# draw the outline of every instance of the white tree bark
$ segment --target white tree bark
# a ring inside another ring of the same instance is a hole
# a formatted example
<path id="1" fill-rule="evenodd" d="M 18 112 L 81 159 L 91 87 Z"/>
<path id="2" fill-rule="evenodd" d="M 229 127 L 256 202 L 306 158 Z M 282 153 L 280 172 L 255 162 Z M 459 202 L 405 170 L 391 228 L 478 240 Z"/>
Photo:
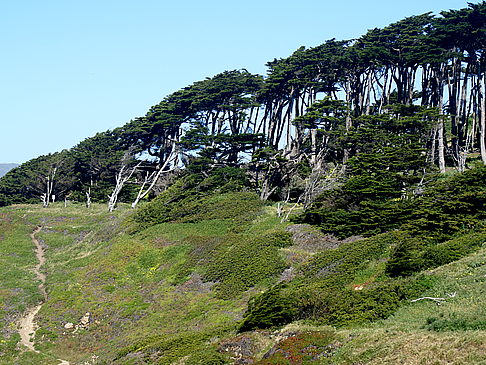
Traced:
<path id="1" fill-rule="evenodd" d="M 441 120 L 439 124 L 437 132 L 438 136 L 438 157 L 439 167 L 440 173 L 444 173 L 446 172 L 445 159 L 445 155 L 444 150 L 445 152 L 444 137 L 444 123 L 442 119 Z"/>
<path id="2" fill-rule="evenodd" d="M 170 154 L 162 166 L 151 174 L 147 174 L 140 188 L 136 198 L 132 204 L 132 208 L 135 208 L 140 201 L 140 200 L 144 198 L 152 191 L 163 172 L 164 173 L 168 172 L 173 171 L 173 168 L 169 170 L 165 170 L 170 164 L 176 160 L 177 156 L 176 146 L 176 142 L 173 141 L 172 149 Z M 151 184 L 145 190 L 144 189 L 147 184 Z"/>
<path id="3" fill-rule="evenodd" d="M 57 171 L 57 167 L 53 167 L 50 171 L 46 177 L 46 181 L 45 192 L 41 194 L 41 199 L 43 203 L 43 207 L 46 208 L 49 206 L 50 202 L 55 200 L 55 196 L 53 195 L 52 194 L 54 183 L 55 178 Z"/>
<path id="4" fill-rule="evenodd" d="M 111 212 L 115 209 L 118 199 L 118 197 L 125 184 L 133 175 L 136 170 L 140 166 L 141 162 L 140 161 L 137 165 L 127 171 L 128 167 L 125 163 L 121 166 L 120 170 L 116 176 L 116 184 L 114 189 L 112 193 L 107 197 L 109 198 L 108 203 L 108 211 Z"/>
<path id="5" fill-rule="evenodd" d="M 91 206 L 91 187 L 92 186 L 88 187 L 88 191 L 85 192 L 86 196 L 86 207 L 89 209 Z"/>
<path id="6" fill-rule="evenodd" d="M 479 135 L 480 143 L 480 148 L 481 158 L 484 164 L 486 164 L 486 96 L 486 71 L 483 77 L 484 80 L 483 85 L 480 85 L 479 92 L 479 97 L 480 119 L 480 131 Z"/>

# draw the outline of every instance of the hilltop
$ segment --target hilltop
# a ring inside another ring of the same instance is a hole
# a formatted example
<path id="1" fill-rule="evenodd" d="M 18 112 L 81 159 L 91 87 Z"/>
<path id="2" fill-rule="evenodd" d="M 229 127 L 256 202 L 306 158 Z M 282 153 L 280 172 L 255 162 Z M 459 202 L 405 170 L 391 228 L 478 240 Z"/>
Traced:
<path id="1" fill-rule="evenodd" d="M 0 177 L 4 176 L 7 172 L 16 167 L 20 165 L 13 163 L 0 163 Z"/>

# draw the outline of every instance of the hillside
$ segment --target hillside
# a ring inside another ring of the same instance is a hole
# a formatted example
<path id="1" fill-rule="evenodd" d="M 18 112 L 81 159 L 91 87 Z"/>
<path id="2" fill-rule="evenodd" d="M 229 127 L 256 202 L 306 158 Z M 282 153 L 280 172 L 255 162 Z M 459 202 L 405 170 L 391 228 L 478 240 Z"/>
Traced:
<path id="1" fill-rule="evenodd" d="M 4 176 L 7 172 L 14 168 L 18 166 L 18 164 L 10 163 L 0 163 L 0 177 Z"/>
<path id="2" fill-rule="evenodd" d="M 1 208 L 1 266 L 9 269 L 1 279 L 2 294 L 0 363 L 51 364 L 63 360 L 73 364 L 203 364 L 258 363 L 262 364 L 441 363 L 483 363 L 486 359 L 486 340 L 484 280 L 485 272 L 484 190 L 486 170 L 482 168 L 448 178 L 429 188 L 413 209 L 417 225 L 406 225 L 386 233 L 341 240 L 303 223 L 281 222 L 276 205 L 262 202 L 254 193 L 244 192 L 244 182 L 233 177 L 223 181 L 217 176 L 186 175 L 179 180 L 166 193 L 134 212 L 123 205 L 110 214 L 104 206 L 94 205 L 89 209 L 79 204 L 55 204 L 46 209 L 30 205 Z M 45 286 L 47 295 L 35 319 L 38 326 L 34 341 L 36 352 L 21 350 L 16 324 L 26 310 L 43 300 L 33 268 L 37 263 L 30 233 L 38 226 L 42 228 L 34 235 L 44 248 L 46 261 L 41 270 L 46 276 Z M 476 212 L 468 208 L 461 216 L 471 224 L 450 232 L 448 237 L 434 235 L 433 224 L 458 216 L 458 211 L 445 210 L 440 214 L 430 212 L 430 226 L 420 228 L 420 215 L 430 200 L 438 202 L 443 191 L 454 191 L 456 195 L 449 195 L 450 207 L 467 204 L 472 196 L 480 209 Z"/>
<path id="3" fill-rule="evenodd" d="M 314 48 L 299 47 L 291 56 L 267 62 L 267 75 L 254 75 L 244 69 L 223 72 L 168 95 L 145 114 L 116 129 L 96 134 L 70 149 L 31 159 L 0 178 L 0 263 L 5 272 L 0 277 L 0 364 L 395 364 L 486 364 L 485 278 L 486 274 L 486 0 L 460 9 L 414 16 L 371 30 L 356 40 L 329 40 Z"/>

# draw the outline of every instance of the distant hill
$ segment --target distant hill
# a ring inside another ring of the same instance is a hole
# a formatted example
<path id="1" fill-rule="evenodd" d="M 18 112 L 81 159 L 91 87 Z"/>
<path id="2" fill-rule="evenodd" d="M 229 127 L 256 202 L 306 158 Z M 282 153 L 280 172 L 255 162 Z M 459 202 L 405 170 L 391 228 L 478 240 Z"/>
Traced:
<path id="1" fill-rule="evenodd" d="M 4 176 L 8 171 L 18 166 L 18 164 L 12 163 L 0 163 L 0 177 Z"/>

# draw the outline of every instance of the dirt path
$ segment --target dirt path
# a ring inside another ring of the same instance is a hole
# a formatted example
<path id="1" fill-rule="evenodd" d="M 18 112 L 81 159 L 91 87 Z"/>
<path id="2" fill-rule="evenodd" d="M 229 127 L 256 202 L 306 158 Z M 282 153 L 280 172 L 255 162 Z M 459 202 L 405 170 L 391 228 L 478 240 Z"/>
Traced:
<path id="1" fill-rule="evenodd" d="M 36 306 L 32 308 L 29 308 L 19 322 L 19 332 L 21 339 L 20 344 L 26 347 L 30 350 L 38 353 L 39 351 L 34 348 L 34 339 L 37 326 L 35 322 L 35 317 L 43 305 L 47 300 L 47 293 L 45 287 L 46 275 L 40 271 L 41 267 L 45 264 L 46 258 L 45 260 L 44 249 L 35 236 L 37 233 L 41 231 L 42 227 L 38 226 L 30 235 L 31 239 L 35 247 L 36 256 L 38 263 L 34 269 L 37 279 L 41 281 L 38 287 L 44 299 Z M 60 361 L 60 365 L 69 365 L 69 362 L 64 360 L 58 359 Z"/>
<path id="2" fill-rule="evenodd" d="M 27 311 L 21 319 L 19 323 L 19 333 L 21 338 L 20 343 L 28 348 L 31 351 L 38 352 L 40 351 L 35 350 L 32 340 L 36 330 L 35 325 L 34 318 L 42 306 L 42 304 L 40 304 L 33 308 L 28 309 Z"/>
<path id="3" fill-rule="evenodd" d="M 37 279 L 41 281 L 38 287 L 43 296 L 43 301 L 36 306 L 27 310 L 25 314 L 21 319 L 19 323 L 19 332 L 21 339 L 20 343 L 32 351 L 39 352 L 34 349 L 33 338 L 36 328 L 34 318 L 47 298 L 47 294 L 44 286 L 46 277 L 40 270 L 41 266 L 45 263 L 44 250 L 35 236 L 43 227 L 37 227 L 30 235 L 31 238 L 36 248 L 36 256 L 38 263 L 34 269 Z"/>
<path id="4" fill-rule="evenodd" d="M 39 227 L 31 233 L 30 236 L 36 248 L 36 256 L 38 263 L 34 269 L 34 273 L 35 273 L 37 277 L 41 282 L 38 287 L 43 296 L 44 299 L 42 303 L 47 300 L 47 293 L 45 287 L 46 275 L 39 270 L 45 263 L 44 249 L 35 236 L 37 233 L 41 231 L 42 227 Z"/>

